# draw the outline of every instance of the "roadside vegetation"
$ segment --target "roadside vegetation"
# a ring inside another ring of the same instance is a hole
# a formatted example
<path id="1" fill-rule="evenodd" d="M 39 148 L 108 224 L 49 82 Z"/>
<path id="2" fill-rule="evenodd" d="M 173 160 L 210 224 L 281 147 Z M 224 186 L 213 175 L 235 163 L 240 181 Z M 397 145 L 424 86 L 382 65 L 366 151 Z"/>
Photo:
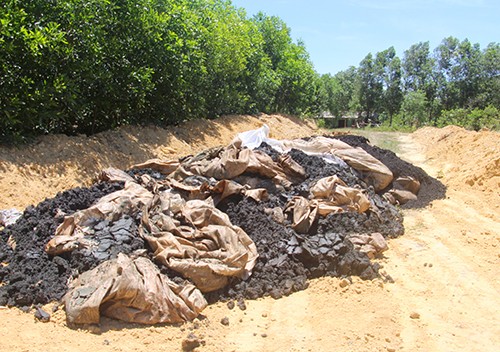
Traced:
<path id="1" fill-rule="evenodd" d="M 428 42 L 423 42 L 413 45 L 403 53 L 402 60 L 397 56 L 393 46 L 374 55 L 370 53 L 361 61 L 358 67 L 352 67 L 333 76 L 329 75 L 322 76 L 323 81 L 327 83 L 328 109 L 336 116 L 357 114 L 362 120 L 386 129 L 409 130 L 426 125 L 443 126 L 452 124 L 475 130 L 482 128 L 500 129 L 500 43 L 490 43 L 485 49 L 481 49 L 479 44 L 473 44 L 467 39 L 461 41 L 453 37 L 444 38 L 438 47 L 431 51 Z"/>
<path id="2" fill-rule="evenodd" d="M 241 9 L 224 0 L 5 0 L 0 7 L 0 139 L 9 140 L 50 133 L 91 134 L 125 124 L 176 124 L 192 118 L 212 118 L 226 114 L 283 113 L 304 116 L 315 116 L 326 110 L 337 116 L 355 115 L 367 122 L 371 121 L 397 127 L 416 127 L 427 124 L 442 126 L 451 123 L 474 129 L 499 128 L 500 90 L 500 44 L 492 43 L 483 49 L 465 39 L 447 38 L 431 53 L 428 42 L 415 44 L 399 58 L 392 47 L 374 55 L 368 54 L 359 65 L 333 75 L 321 75 L 315 71 L 304 43 L 291 40 L 291 30 L 280 18 L 260 13 L 251 18 Z"/>

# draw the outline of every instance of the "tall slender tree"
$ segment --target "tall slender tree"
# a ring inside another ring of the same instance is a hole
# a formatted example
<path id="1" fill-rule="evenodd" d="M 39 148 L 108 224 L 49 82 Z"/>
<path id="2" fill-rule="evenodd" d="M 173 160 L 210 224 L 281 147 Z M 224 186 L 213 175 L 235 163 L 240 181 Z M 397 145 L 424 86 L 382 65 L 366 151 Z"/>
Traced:
<path id="1" fill-rule="evenodd" d="M 426 98 L 426 108 L 428 119 L 431 120 L 432 116 L 435 111 L 439 77 L 435 69 L 435 61 L 430 52 L 429 42 L 421 42 L 411 46 L 409 49 L 404 52 L 402 64 L 402 76 L 404 93 L 405 95 L 411 92 L 415 92 L 419 91 L 424 93 Z"/>
<path id="2" fill-rule="evenodd" d="M 481 93 L 480 104 L 483 108 L 490 104 L 500 110 L 500 43 L 491 43 L 484 49 L 481 60 L 481 82 L 480 91 Z"/>
<path id="3" fill-rule="evenodd" d="M 443 85 L 443 101 L 446 109 L 471 107 L 475 105 L 476 98 L 479 92 L 481 72 L 480 66 L 482 53 L 478 44 L 472 44 L 467 38 L 461 42 L 456 37 L 448 37 L 443 40 L 436 50 L 436 55 L 439 69 L 444 78 Z"/>
<path id="4" fill-rule="evenodd" d="M 365 114 L 365 122 L 372 118 L 372 116 L 376 109 L 379 105 L 383 91 L 383 84 L 381 78 L 380 69 L 370 52 L 360 63 L 358 70 L 358 91 L 357 91 L 360 108 Z"/>
<path id="5" fill-rule="evenodd" d="M 336 107 L 335 112 L 336 110 L 337 117 L 348 113 L 352 108 L 352 103 L 354 99 L 355 93 L 355 89 L 357 77 L 357 71 L 355 67 L 351 66 L 346 70 L 338 72 L 332 79 L 337 83 L 333 86 L 335 87 L 333 94 L 333 100 L 332 104 Z"/>

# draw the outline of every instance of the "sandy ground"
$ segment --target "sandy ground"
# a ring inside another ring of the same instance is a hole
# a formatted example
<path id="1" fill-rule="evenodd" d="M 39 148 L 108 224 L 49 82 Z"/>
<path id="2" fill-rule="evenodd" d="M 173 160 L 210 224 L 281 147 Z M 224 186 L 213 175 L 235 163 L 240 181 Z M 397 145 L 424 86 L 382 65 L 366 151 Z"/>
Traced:
<path id="1" fill-rule="evenodd" d="M 430 175 L 441 179 L 448 187 L 446 199 L 437 200 L 425 209 L 405 210 L 406 235 L 390 241 L 390 249 L 380 261 L 384 271 L 394 279 L 394 284 L 379 279 L 363 282 L 353 277 L 353 283 L 341 288 L 340 279 L 324 278 L 312 281 L 309 289 L 278 300 L 268 298 L 245 302 L 248 309 L 228 308 L 224 303 L 208 306 L 202 318 L 179 326 L 157 326 L 147 327 L 103 319 L 101 325 L 80 329 L 67 328 L 62 308 L 55 312 L 48 324 L 35 321 L 32 313 L 24 313 L 16 309 L 0 309 L 0 351 L 180 351 L 182 341 L 191 333 L 204 342 L 199 351 L 500 351 L 500 286 L 498 276 L 500 260 L 500 134 L 492 132 L 469 132 L 453 127 L 443 129 L 422 129 L 411 135 L 403 134 L 371 133 L 370 138 L 376 144 L 394 149 L 403 158 L 425 169 Z M 140 129 L 125 128 L 88 138 L 55 136 L 42 139 L 37 145 L 17 150 L 0 150 L 0 174 L 1 208 L 26 206 L 66 188 L 90 182 L 94 173 L 104 166 L 126 167 L 151 157 L 173 157 L 195 152 L 211 145 L 225 144 L 239 131 L 258 127 L 264 122 L 270 125 L 274 138 L 288 138 L 318 133 L 313 125 L 279 116 L 233 117 L 211 122 L 191 122 L 187 128 L 180 127 L 169 131 L 152 128 Z M 221 325 L 221 319 L 228 317 L 229 325 Z"/>

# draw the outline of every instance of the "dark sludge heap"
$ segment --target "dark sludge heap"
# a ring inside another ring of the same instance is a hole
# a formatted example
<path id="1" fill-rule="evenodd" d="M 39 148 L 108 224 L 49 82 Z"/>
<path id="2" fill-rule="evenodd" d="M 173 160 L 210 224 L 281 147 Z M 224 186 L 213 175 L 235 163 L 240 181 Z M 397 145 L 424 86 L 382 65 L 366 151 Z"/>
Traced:
<path id="1" fill-rule="evenodd" d="M 327 163 L 320 157 L 308 155 L 301 151 L 293 149 L 288 155 L 305 169 L 308 178 L 286 190 L 277 187 L 269 180 L 262 178 L 256 186 L 264 188 L 270 193 L 268 199 L 259 202 L 235 194 L 218 204 L 218 208 L 226 213 L 233 224 L 242 228 L 255 243 L 259 256 L 251 276 L 245 280 L 231 279 L 228 285 L 222 289 L 205 295 L 209 302 L 241 298 L 253 299 L 264 296 L 281 297 L 306 288 L 309 279 L 324 276 L 344 277 L 354 275 L 366 280 L 378 277 L 378 264 L 372 262 L 367 254 L 357 249 L 349 238 L 355 234 L 381 233 L 386 237 L 394 237 L 404 234 L 403 221 L 400 211 L 363 182 L 359 173 L 349 166 Z M 123 182 L 101 182 L 87 188 L 75 188 L 58 194 L 53 198 L 27 208 L 20 219 L 0 231 L 0 305 L 16 306 L 21 307 L 46 303 L 61 299 L 67 291 L 70 280 L 110 259 L 116 258 L 119 253 L 127 254 L 142 250 L 144 255 L 152 258 L 152 251 L 138 233 L 141 216 L 140 212 L 132 216 L 126 215 L 113 222 L 101 221 L 93 227 L 92 240 L 96 243 L 92 250 L 80 249 L 52 257 L 46 253 L 45 246 L 66 216 L 89 207 L 104 196 L 123 188 Z M 291 221 L 278 210 L 283 209 L 289 200 L 295 196 L 306 196 L 311 185 L 318 180 L 336 174 L 349 186 L 363 189 L 378 209 L 377 213 L 367 211 L 363 213 L 347 212 L 332 214 L 322 217 L 310 227 L 306 233 L 298 233 L 291 226 Z M 386 166 L 400 175 L 404 174 L 427 180 L 428 176 L 410 164 L 404 164 L 406 170 L 402 170 L 402 161 L 394 154 L 384 160 Z M 157 171 L 143 169 L 128 172 L 134 179 L 146 174 L 161 181 L 162 177 Z M 181 279 L 179 274 L 158 264 L 162 272 L 175 281 Z M 278 153 L 264 143 L 258 148 L 275 159 Z M 361 147 L 369 142 L 361 139 L 352 139 Z M 258 177 L 251 175 L 254 183 Z"/>

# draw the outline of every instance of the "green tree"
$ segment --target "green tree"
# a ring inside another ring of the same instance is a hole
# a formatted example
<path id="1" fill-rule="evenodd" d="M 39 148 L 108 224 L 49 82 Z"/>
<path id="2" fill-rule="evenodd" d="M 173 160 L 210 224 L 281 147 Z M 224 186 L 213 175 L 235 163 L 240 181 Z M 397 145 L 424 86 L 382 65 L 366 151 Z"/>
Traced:
<path id="1" fill-rule="evenodd" d="M 357 75 L 356 67 L 352 66 L 345 70 L 339 72 L 333 76 L 332 92 L 331 103 L 330 111 L 336 116 L 341 116 L 347 114 L 352 108 L 351 102 L 355 99 L 355 94 Z"/>
<path id="2" fill-rule="evenodd" d="M 429 121 L 431 121 L 432 117 L 436 110 L 438 89 L 440 80 L 440 76 L 435 69 L 436 65 L 434 58 L 431 57 L 430 52 L 429 42 L 421 42 L 413 45 L 407 50 L 404 53 L 402 64 L 402 77 L 404 92 L 421 91 L 425 93 L 427 104 L 426 108 Z"/>
<path id="3" fill-rule="evenodd" d="M 271 61 L 271 66 L 273 70 L 277 70 L 279 65 L 285 58 L 285 54 L 287 50 L 292 44 L 291 33 L 290 29 L 283 20 L 276 16 L 268 16 L 262 12 L 260 12 L 254 16 L 253 20 L 257 25 L 261 34 L 262 34 L 264 41 L 263 51 L 264 51 Z"/>
<path id="4" fill-rule="evenodd" d="M 396 55 L 394 47 L 391 47 L 386 50 L 377 54 L 377 62 L 382 78 L 383 90 L 380 105 L 387 114 L 389 118 L 389 125 L 392 126 L 393 117 L 400 109 L 403 97 L 401 86 L 401 61 Z"/>
<path id="5" fill-rule="evenodd" d="M 360 63 L 357 73 L 357 77 L 358 81 L 357 86 L 357 94 L 360 108 L 365 114 L 365 120 L 368 121 L 376 110 L 379 105 L 383 92 L 383 86 L 380 68 L 380 66 L 373 57 L 373 56 L 370 52 Z"/>
<path id="6" fill-rule="evenodd" d="M 333 77 L 329 74 L 324 74 L 319 76 L 318 81 L 317 93 L 316 94 L 317 99 L 315 103 L 315 109 L 320 113 L 326 111 L 332 111 L 332 106 L 331 104 L 333 99 L 334 83 Z"/>
<path id="7" fill-rule="evenodd" d="M 230 113 L 241 113 L 250 98 L 246 85 L 246 73 L 249 62 L 263 44 L 260 36 L 254 36 L 257 32 L 252 23 L 246 19 L 246 15 L 243 10 L 234 8 L 229 1 L 205 1 L 203 8 L 196 8 L 199 16 L 203 18 L 204 33 L 203 33 L 201 50 L 205 53 L 205 65 L 206 73 L 204 83 L 204 94 L 206 98 L 205 102 L 208 115 L 212 117 Z"/>
<path id="8" fill-rule="evenodd" d="M 311 112 L 311 109 L 317 100 L 318 86 L 318 77 L 311 62 L 307 51 L 303 42 L 293 43 L 290 34 L 290 30 L 282 20 L 275 16 L 268 16 L 260 12 L 254 17 L 254 21 L 257 25 L 261 33 L 264 40 L 263 49 L 270 61 L 272 70 L 276 73 L 271 78 L 272 88 L 276 87 L 274 105 L 270 110 L 296 114 L 306 114 Z"/>
<path id="9" fill-rule="evenodd" d="M 72 95 L 72 88 L 63 67 L 73 53 L 66 37 L 64 29 L 51 18 L 40 18 L 40 14 L 47 9 L 46 3 L 39 1 L 16 1 L 12 0 L 4 2 L 0 7 L 0 70 L 1 74 L 0 87 L 0 135 L 17 134 L 24 134 L 28 132 L 43 133 L 51 129 L 52 119 L 58 120 L 66 108 L 65 98 Z"/>
<path id="10" fill-rule="evenodd" d="M 448 37 L 443 40 L 436 50 L 437 61 L 440 71 L 444 78 L 442 89 L 442 98 L 445 108 L 448 109 L 460 107 L 461 108 L 474 105 L 479 92 L 480 80 L 481 77 L 480 66 L 482 54 L 480 49 L 479 44 L 472 44 L 466 39 L 461 42 L 456 38 L 452 37 Z"/>
<path id="11" fill-rule="evenodd" d="M 409 91 L 404 97 L 401 108 L 401 118 L 404 124 L 410 126 L 417 128 L 422 126 L 425 122 L 427 120 L 426 115 L 427 100 L 424 92 L 420 91 Z"/>
<path id="12" fill-rule="evenodd" d="M 480 92 L 477 99 L 477 104 L 481 107 L 486 107 L 487 105 L 491 105 L 499 109 L 500 109 L 500 44 L 496 43 L 490 43 L 484 50 L 482 56 L 480 65 L 481 79 L 479 90 Z"/>
<path id="13" fill-rule="evenodd" d="M 315 86 L 317 75 L 310 60 L 307 52 L 303 43 L 299 42 L 298 44 L 291 44 L 285 52 L 284 58 L 279 64 L 276 70 L 281 82 L 276 95 L 276 110 L 282 112 L 301 115 L 311 113 L 311 106 L 314 102 L 315 96 Z"/>

